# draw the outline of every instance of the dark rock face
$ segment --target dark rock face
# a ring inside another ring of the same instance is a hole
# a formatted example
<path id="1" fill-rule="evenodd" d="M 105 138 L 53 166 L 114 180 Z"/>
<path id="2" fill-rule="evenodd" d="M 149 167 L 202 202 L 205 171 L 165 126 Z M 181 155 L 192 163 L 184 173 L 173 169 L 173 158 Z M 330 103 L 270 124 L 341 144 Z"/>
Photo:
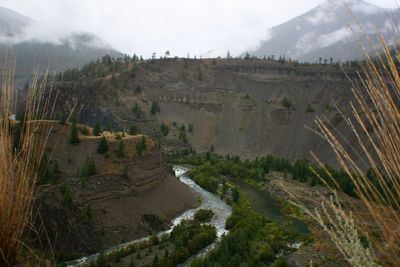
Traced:
<path id="1" fill-rule="evenodd" d="M 134 124 L 143 132 L 160 139 L 164 149 L 192 146 L 198 151 L 206 151 L 213 145 L 216 153 L 254 157 L 272 154 L 294 159 L 310 157 L 309 151 L 314 151 L 326 162 L 333 163 L 333 158 L 325 144 L 311 129 L 315 129 L 314 119 L 318 116 L 322 116 L 332 123 L 336 128 L 345 131 L 344 122 L 335 107 L 343 108 L 348 112 L 348 103 L 352 97 L 351 85 L 345 73 L 334 65 L 309 65 L 283 64 L 269 61 L 231 60 L 205 60 L 187 61 L 170 59 L 157 61 L 153 64 L 146 62 L 138 64 L 135 78 L 129 79 L 115 75 L 116 79 L 112 84 L 110 79 L 82 80 L 75 83 L 55 85 L 60 91 L 60 107 L 70 110 L 76 100 L 82 121 L 92 124 L 99 121 L 127 129 Z M 179 127 L 184 124 L 188 130 L 188 125 L 192 125 L 193 131 L 187 132 L 188 144 L 183 144 L 179 138 Z M 151 102 L 155 100 L 159 101 L 160 111 L 154 115 L 150 113 Z M 169 126 L 171 132 L 165 137 L 161 137 L 160 126 L 162 122 Z M 144 112 L 139 115 L 131 112 L 133 104 L 138 102 Z M 350 69 L 345 69 L 348 75 L 354 78 L 354 72 Z M 139 93 L 134 90 L 138 84 L 144 89 Z M 200 80 L 199 71 L 202 75 Z"/>

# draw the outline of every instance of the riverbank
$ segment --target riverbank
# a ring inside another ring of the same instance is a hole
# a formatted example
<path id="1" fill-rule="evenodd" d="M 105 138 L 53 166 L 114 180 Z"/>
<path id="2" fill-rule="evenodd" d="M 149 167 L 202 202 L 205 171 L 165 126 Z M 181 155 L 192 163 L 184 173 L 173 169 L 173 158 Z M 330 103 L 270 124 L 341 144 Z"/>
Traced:
<path id="1" fill-rule="evenodd" d="M 181 183 L 196 192 L 202 199 L 201 204 L 194 208 L 188 210 L 181 214 L 173 220 L 170 229 L 160 232 L 156 235 L 150 236 L 119 245 L 102 252 L 81 258 L 74 261 L 68 262 L 67 266 L 107 266 L 104 262 L 112 262 L 112 266 L 145 266 L 152 263 L 156 255 L 158 259 L 166 255 L 171 257 L 175 247 L 168 239 L 169 235 L 173 229 L 184 221 L 192 219 L 197 211 L 202 210 L 212 210 L 214 215 L 208 224 L 215 227 L 216 237 L 220 237 L 227 233 L 225 229 L 225 223 L 232 211 L 231 207 L 228 205 L 217 196 L 205 190 L 192 181 L 190 178 L 185 175 L 189 168 L 176 166 L 174 169 L 176 175 Z M 213 247 L 208 244 L 197 251 L 203 253 Z M 186 257 L 179 256 L 182 258 Z"/>
<path id="2" fill-rule="evenodd" d="M 314 242 L 301 247 L 295 252 L 287 256 L 286 260 L 289 265 L 295 267 L 308 266 L 311 261 L 316 266 L 328 267 L 329 266 L 336 266 L 351 267 L 334 245 L 329 236 L 316 222 L 308 218 L 306 222 L 313 238 Z M 321 208 L 321 196 L 329 196 L 332 192 L 325 187 L 319 186 L 312 187 L 284 177 L 286 176 L 279 173 L 272 173 L 269 178 L 269 183 L 266 189 L 269 193 L 279 201 L 285 202 L 292 201 L 296 203 L 303 203 L 308 209 Z M 353 212 L 362 212 L 363 208 L 360 204 L 360 200 L 350 197 L 343 193 L 338 192 L 339 200 L 347 207 L 352 207 L 358 210 Z M 300 198 L 294 199 L 290 192 Z"/>
<path id="3" fill-rule="evenodd" d="M 192 154 L 185 156 L 171 156 L 172 159 L 185 164 L 192 164 L 196 166 L 190 173 L 193 179 L 207 188 L 211 188 L 220 194 L 226 191 L 233 197 L 232 191 L 227 190 L 226 185 L 234 186 L 240 193 L 235 202 L 233 214 L 227 221 L 227 227 L 230 231 L 229 235 L 221 241 L 219 247 L 215 250 L 210 252 L 205 259 L 196 260 L 193 266 L 198 267 L 204 267 L 216 264 L 220 266 L 236 266 L 244 263 L 269 265 L 277 261 L 282 266 L 292 266 L 297 267 L 310 265 L 310 262 L 319 266 L 348 266 L 346 261 L 321 228 L 297 207 L 291 204 L 291 199 L 286 190 L 293 191 L 304 198 L 309 209 L 320 207 L 320 199 L 316 196 L 321 192 L 325 194 L 329 192 L 327 188 L 307 178 L 307 173 L 301 171 L 306 165 L 297 164 L 293 166 L 286 160 L 270 156 L 261 159 L 241 161 L 238 157 L 223 157 L 210 153 L 204 155 Z M 358 200 L 342 193 L 343 198 L 354 204 Z M 301 228 L 293 227 L 293 222 L 300 222 Z M 251 226 L 252 230 L 246 231 L 246 226 Z M 240 242 L 241 247 L 234 246 Z M 260 250 L 251 251 L 255 247 Z M 305 228 L 310 230 L 304 232 Z"/>

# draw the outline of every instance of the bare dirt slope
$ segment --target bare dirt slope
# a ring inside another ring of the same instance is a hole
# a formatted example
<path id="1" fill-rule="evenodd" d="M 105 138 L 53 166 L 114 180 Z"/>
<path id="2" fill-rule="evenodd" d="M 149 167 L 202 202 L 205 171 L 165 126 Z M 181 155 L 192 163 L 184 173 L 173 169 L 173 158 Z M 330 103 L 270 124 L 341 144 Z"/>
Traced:
<path id="1" fill-rule="evenodd" d="M 97 153 L 99 137 L 81 135 L 79 144 L 70 144 L 69 139 L 70 127 L 62 125 L 56 122 L 46 122 L 53 124 L 52 134 L 49 139 L 47 152 L 51 157 L 48 167 L 52 171 L 56 163 L 60 171 L 58 177 L 44 185 L 38 193 L 35 212 L 36 219 L 35 227 L 38 234 L 31 235 L 36 242 L 37 246 L 54 251 L 56 255 L 66 258 L 71 258 L 97 251 L 103 247 L 107 247 L 148 235 L 165 227 L 171 219 L 196 204 L 196 194 L 170 174 L 168 166 L 163 162 L 160 151 L 153 139 L 146 137 L 146 149 L 142 156 L 137 155 L 135 148 L 137 142 L 142 139 L 142 135 L 129 135 L 116 139 L 114 134 L 105 133 L 110 150 L 104 154 Z M 94 160 L 97 173 L 86 178 L 78 174 L 87 158 Z M 117 157 L 115 152 L 117 144 L 121 139 L 125 146 L 125 156 Z"/>

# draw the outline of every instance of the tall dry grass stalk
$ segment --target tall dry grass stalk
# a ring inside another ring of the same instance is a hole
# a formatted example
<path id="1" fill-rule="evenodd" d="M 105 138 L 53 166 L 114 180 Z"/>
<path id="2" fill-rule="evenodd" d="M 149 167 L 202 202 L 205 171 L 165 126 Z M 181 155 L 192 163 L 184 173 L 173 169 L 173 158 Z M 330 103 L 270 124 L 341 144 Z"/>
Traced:
<path id="1" fill-rule="evenodd" d="M 381 46 L 383 53 L 378 53 L 376 48 L 372 48 L 373 56 L 367 54 L 357 81 L 353 81 L 352 88 L 355 101 L 350 102 L 351 111 L 349 115 L 342 114 L 356 141 L 349 146 L 349 142 L 327 122 L 320 118 L 315 119 L 320 133 L 333 150 L 337 160 L 355 185 L 356 192 L 367 211 L 362 214 L 358 212 L 350 213 L 351 207 L 342 207 L 336 193 L 332 199 L 322 197 L 322 208 L 316 209 L 312 211 L 305 209 L 328 233 L 337 247 L 352 266 L 400 266 L 400 109 L 400 79 L 399 66 L 400 52 L 397 47 L 389 48 L 384 38 L 379 34 Z M 375 178 L 365 175 L 365 166 L 372 167 Z M 360 236 L 368 237 L 369 247 L 365 248 L 365 242 L 362 242 Z M 330 178 L 335 179 L 326 171 Z"/>
<path id="2" fill-rule="evenodd" d="M 41 123 L 41 120 L 48 118 L 51 114 L 52 107 L 44 92 L 46 87 L 46 78 L 39 80 L 36 72 L 27 95 L 23 121 L 16 122 L 11 115 L 16 114 L 16 106 L 17 94 L 13 82 L 15 61 L 9 55 L 2 70 L 3 74 L 0 96 L 0 140 L 0 266 L 12 266 L 23 263 L 20 252 L 30 250 L 22 241 L 23 234 L 30 222 L 32 210 L 32 205 L 39 168 L 39 164 L 42 157 L 49 134 L 51 125 Z"/>

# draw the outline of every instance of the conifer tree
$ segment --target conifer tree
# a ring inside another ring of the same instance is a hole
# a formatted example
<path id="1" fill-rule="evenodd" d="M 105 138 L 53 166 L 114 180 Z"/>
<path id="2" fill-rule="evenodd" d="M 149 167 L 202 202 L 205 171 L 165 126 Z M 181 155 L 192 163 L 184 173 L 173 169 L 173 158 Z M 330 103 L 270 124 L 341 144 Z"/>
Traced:
<path id="1" fill-rule="evenodd" d="M 78 144 L 80 140 L 79 139 L 79 130 L 77 126 L 76 120 L 74 119 L 73 118 L 72 123 L 70 129 L 70 143 L 73 144 Z"/>
<path id="2" fill-rule="evenodd" d="M 125 145 L 123 141 L 124 140 L 119 140 L 117 147 L 116 153 L 117 157 L 124 157 L 125 155 Z"/>
<path id="3" fill-rule="evenodd" d="M 101 136 L 100 135 L 102 131 L 101 127 L 99 123 L 96 123 L 93 129 L 93 135 L 97 136 Z"/>
<path id="4" fill-rule="evenodd" d="M 103 154 L 107 152 L 108 152 L 108 144 L 106 139 L 104 135 L 103 135 L 98 144 L 97 152 L 101 154 Z"/>

